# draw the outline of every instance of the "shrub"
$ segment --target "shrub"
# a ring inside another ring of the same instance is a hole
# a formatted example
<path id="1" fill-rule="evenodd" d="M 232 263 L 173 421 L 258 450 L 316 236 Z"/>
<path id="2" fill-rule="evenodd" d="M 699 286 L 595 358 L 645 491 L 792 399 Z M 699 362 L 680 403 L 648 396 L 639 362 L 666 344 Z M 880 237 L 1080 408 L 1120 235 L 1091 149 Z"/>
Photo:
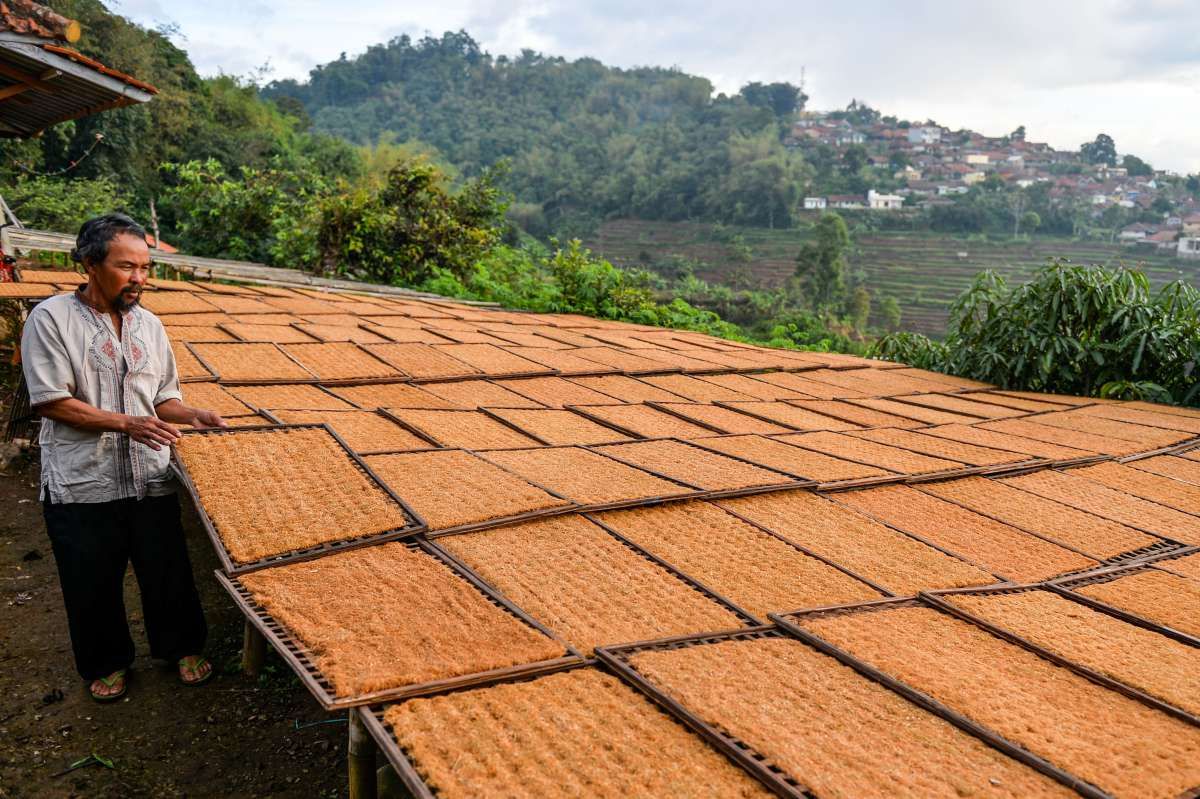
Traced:
<path id="1" fill-rule="evenodd" d="M 1144 272 L 1123 268 L 1084 267 L 1057 260 L 1039 271 L 1030 283 L 1012 288 L 992 272 L 983 272 L 952 306 L 948 337 L 941 344 L 913 334 L 895 334 L 882 338 L 872 351 L 876 356 L 997 384 L 1006 388 L 1117 398 L 1135 398 L 1189 405 L 1200 403 L 1200 382 L 1196 367 L 1200 354 L 1200 292 L 1183 282 L 1172 282 L 1154 293 Z"/>

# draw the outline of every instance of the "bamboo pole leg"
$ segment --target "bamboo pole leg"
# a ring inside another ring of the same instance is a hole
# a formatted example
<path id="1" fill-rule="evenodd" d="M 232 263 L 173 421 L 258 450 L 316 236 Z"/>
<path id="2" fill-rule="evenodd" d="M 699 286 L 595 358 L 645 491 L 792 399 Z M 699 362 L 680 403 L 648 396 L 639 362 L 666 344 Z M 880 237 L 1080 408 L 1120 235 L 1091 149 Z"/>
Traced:
<path id="1" fill-rule="evenodd" d="M 348 712 L 349 723 L 348 758 L 349 799 L 377 799 L 376 753 L 377 747 L 362 721 L 359 710 L 352 708 Z"/>
<path id="2" fill-rule="evenodd" d="M 262 671 L 266 657 L 267 645 L 266 639 L 250 620 L 246 620 L 244 624 L 242 663 L 243 674 L 249 678 L 256 679 Z"/>
<path id="3" fill-rule="evenodd" d="M 386 763 L 377 770 L 377 785 L 378 799 L 414 799 L 412 794 L 390 763 Z"/>

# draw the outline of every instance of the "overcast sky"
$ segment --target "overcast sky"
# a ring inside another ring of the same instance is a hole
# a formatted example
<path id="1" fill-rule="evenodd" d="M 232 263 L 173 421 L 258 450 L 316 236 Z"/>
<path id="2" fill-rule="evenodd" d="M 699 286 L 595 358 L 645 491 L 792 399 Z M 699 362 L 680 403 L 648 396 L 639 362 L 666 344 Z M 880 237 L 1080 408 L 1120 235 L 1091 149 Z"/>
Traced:
<path id="1" fill-rule="evenodd" d="M 174 23 L 182 34 L 176 39 L 203 74 L 247 74 L 268 63 L 271 78 L 304 78 L 312 67 L 406 32 L 415 37 L 463 28 L 493 54 L 514 54 L 524 47 L 570 58 L 590 56 L 616 66 L 672 66 L 709 78 L 719 91 L 731 92 L 750 80 L 799 82 L 804 67 L 811 109 L 833 109 L 856 97 L 889 114 L 1001 135 L 1024 123 L 1030 139 L 1072 149 L 1102 131 L 1114 136 L 1119 151 L 1139 154 L 1157 167 L 1183 172 L 1200 172 L 1200 3 L 1195 0 L 870 0 L 829 4 L 801 0 L 727 1 L 563 0 L 444 0 L 416 3 L 403 0 L 361 0 L 343 5 L 321 0 L 110 0 L 110 7 L 146 26 Z"/>

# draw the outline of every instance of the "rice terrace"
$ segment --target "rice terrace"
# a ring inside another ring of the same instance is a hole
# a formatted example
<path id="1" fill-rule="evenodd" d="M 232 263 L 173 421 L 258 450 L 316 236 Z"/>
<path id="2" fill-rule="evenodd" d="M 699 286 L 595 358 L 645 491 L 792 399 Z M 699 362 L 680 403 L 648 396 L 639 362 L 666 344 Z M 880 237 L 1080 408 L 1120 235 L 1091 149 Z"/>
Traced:
<path id="1" fill-rule="evenodd" d="M 936 337 L 944 335 L 949 306 L 982 270 L 993 270 L 1011 281 L 1021 283 L 1050 260 L 1062 257 L 1076 264 L 1125 265 L 1142 269 L 1156 286 L 1182 279 L 1200 288 L 1200 262 L 1182 260 L 1173 255 L 1111 243 L 1046 236 L 1015 242 L 999 238 L 960 237 L 924 233 L 870 232 L 856 236 L 847 256 L 850 269 L 863 272 L 874 294 L 894 297 L 900 303 L 902 328 Z M 596 251 L 624 267 L 661 267 L 683 259 L 694 264 L 694 275 L 711 283 L 756 288 L 777 288 L 796 272 L 796 254 L 806 237 L 803 229 L 723 228 L 718 231 L 706 224 L 625 219 L 603 223 L 589 243 Z M 727 242 L 735 234 L 749 249 L 749 258 L 733 256 Z M 876 307 L 872 322 L 882 324 Z"/>

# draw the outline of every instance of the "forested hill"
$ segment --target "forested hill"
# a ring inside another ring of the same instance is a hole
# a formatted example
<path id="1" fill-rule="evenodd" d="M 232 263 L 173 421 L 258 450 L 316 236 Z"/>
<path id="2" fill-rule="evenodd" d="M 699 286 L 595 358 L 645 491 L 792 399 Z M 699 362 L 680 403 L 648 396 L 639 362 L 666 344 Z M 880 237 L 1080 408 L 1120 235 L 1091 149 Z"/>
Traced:
<path id="1" fill-rule="evenodd" d="M 573 218 L 623 215 L 662 219 L 703 218 L 733 223 L 786 226 L 807 166 L 781 145 L 780 126 L 789 122 L 805 98 L 791 84 L 748 84 L 736 96 L 715 95 L 709 80 L 664 68 L 617 69 L 588 58 L 571 61 L 527 51 L 514 58 L 488 55 L 465 31 L 414 41 L 404 36 L 314 69 L 307 82 L 277 81 L 262 93 L 285 107 L 299 100 L 312 118 L 314 128 L 365 145 L 391 136 L 398 142 L 419 141 L 435 149 L 443 159 L 469 176 L 505 158 L 512 164 L 508 185 L 522 205 L 515 209 L 529 230 L 570 230 Z"/>

